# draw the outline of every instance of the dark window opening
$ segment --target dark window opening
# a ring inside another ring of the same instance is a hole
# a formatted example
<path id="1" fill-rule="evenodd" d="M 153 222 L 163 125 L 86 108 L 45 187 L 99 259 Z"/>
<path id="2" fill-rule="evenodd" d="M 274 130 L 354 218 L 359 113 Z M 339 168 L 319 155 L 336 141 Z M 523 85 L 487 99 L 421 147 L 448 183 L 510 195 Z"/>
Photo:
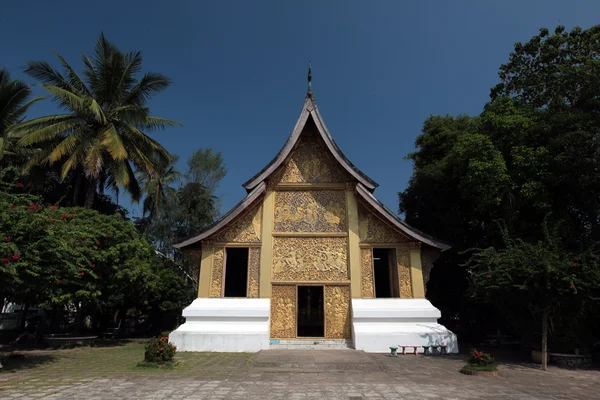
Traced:
<path id="1" fill-rule="evenodd" d="M 375 295 L 376 298 L 386 298 L 399 297 L 398 271 L 394 264 L 395 264 L 393 249 L 373 249 Z"/>
<path id="2" fill-rule="evenodd" d="M 323 286 L 298 286 L 298 322 L 297 333 L 298 337 L 324 337 L 324 290 Z"/>
<path id="3" fill-rule="evenodd" d="M 224 287 L 224 297 L 247 297 L 248 262 L 248 258 L 249 248 L 226 248 L 225 284 Z"/>

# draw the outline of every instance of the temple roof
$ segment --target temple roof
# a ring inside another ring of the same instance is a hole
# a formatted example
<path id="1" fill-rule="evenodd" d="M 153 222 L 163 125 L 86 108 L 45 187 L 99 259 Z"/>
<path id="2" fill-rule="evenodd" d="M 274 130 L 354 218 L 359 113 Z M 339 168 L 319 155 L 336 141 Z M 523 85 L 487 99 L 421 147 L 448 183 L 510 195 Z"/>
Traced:
<path id="1" fill-rule="evenodd" d="M 327 129 L 319 111 L 311 91 L 309 91 L 306 97 L 301 114 L 291 134 L 283 147 L 271 162 L 253 177 L 242 185 L 248 192 L 264 181 L 280 167 L 293 150 L 301 135 L 305 126 L 310 118 L 312 118 L 317 128 L 317 130 L 330 152 L 341 166 L 353 177 L 367 189 L 373 191 L 378 185 L 350 162 L 338 147 Z"/>
<path id="2" fill-rule="evenodd" d="M 414 240 L 444 251 L 450 248 L 448 244 L 441 242 L 426 234 L 408 225 L 394 213 L 383 205 L 372 193 L 378 184 L 368 177 L 351 163 L 338 147 L 327 129 L 316 104 L 311 87 L 311 73 L 309 67 L 309 86 L 301 114 L 292 132 L 283 147 L 272 161 L 253 177 L 242 185 L 248 192 L 245 198 L 228 212 L 199 234 L 173 245 L 176 249 L 192 245 L 210 237 L 226 227 L 230 223 L 239 217 L 265 193 L 268 179 L 285 161 L 294 149 L 307 123 L 312 119 L 323 142 L 340 165 L 357 181 L 356 190 L 359 201 L 368 206 L 381 220 Z"/>

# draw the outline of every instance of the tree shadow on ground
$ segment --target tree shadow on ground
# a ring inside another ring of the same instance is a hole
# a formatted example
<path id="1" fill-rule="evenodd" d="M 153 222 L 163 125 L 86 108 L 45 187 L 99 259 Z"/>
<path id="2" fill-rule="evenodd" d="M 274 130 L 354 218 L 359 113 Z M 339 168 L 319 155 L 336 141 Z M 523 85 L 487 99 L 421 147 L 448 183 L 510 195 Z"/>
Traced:
<path id="1" fill-rule="evenodd" d="M 57 356 L 49 354 L 32 354 L 12 353 L 0 356 L 0 361 L 5 372 L 16 372 L 34 368 L 57 361 Z"/>
<path id="2" fill-rule="evenodd" d="M 84 348 L 89 347 L 93 348 L 114 347 L 124 346 L 130 343 L 137 342 L 143 342 L 143 340 L 129 339 L 95 339 L 89 343 L 81 344 L 68 343 L 63 345 L 57 345 L 51 346 L 44 342 L 29 344 L 12 344 L 4 346 L 0 348 L 0 353 L 19 351 L 44 351 L 63 350 L 77 348 Z"/>

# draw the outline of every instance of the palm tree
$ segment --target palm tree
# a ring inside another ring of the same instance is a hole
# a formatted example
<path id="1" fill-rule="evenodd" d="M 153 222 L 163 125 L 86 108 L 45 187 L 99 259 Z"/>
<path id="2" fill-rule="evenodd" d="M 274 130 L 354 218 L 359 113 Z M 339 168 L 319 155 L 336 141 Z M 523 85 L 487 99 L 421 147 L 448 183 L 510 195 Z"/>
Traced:
<path id="1" fill-rule="evenodd" d="M 142 171 L 139 175 L 139 179 L 145 196 L 143 203 L 143 215 L 151 219 L 161 214 L 169 215 L 170 204 L 177 201 L 177 190 L 171 186 L 180 179 L 180 173 L 173 164 L 177 162 L 177 157 L 173 157 L 171 163 L 159 169 L 158 174 L 148 174 Z"/>
<path id="2" fill-rule="evenodd" d="M 75 183 L 75 198 L 82 184 L 86 184 L 85 208 L 92 208 L 97 191 L 101 193 L 107 188 L 115 190 L 124 189 L 129 192 L 135 202 L 140 200 L 142 192 L 135 173 L 141 171 L 149 175 L 158 175 L 158 165 L 168 164 L 171 159 L 170 153 L 161 145 L 143 132 L 181 125 L 168 119 L 151 116 L 147 103 L 153 95 L 167 88 L 171 82 L 166 76 L 158 73 L 146 73 L 138 80 L 136 76 L 141 70 L 142 57 L 140 52 L 123 53 L 101 34 L 96 44 L 94 55 L 90 58 L 84 54 L 82 58 L 84 65 L 83 78 L 56 52 L 58 59 L 64 70 L 63 75 L 46 62 L 34 61 L 27 63 L 25 72 L 41 82 L 42 86 L 65 113 L 38 118 L 19 125 L 17 131 L 23 135 L 18 144 L 25 146 L 39 145 L 42 150 L 35 154 L 24 167 L 26 171 L 35 165 L 49 165 L 60 163 L 62 180 L 74 172 L 77 177 Z"/>
<path id="3" fill-rule="evenodd" d="M 5 156 L 21 155 L 25 152 L 17 146 L 18 137 L 13 129 L 15 125 L 21 122 L 25 114 L 31 105 L 42 98 L 41 97 L 26 101 L 31 95 L 31 90 L 29 86 L 20 80 L 10 80 L 10 74 L 4 69 L 0 69 L 0 161 Z"/>

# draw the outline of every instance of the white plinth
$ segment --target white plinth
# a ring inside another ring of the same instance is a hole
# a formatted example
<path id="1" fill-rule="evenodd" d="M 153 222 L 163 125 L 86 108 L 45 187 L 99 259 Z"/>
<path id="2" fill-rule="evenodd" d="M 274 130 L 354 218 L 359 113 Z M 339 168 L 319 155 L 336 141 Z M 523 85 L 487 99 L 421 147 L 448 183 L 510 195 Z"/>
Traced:
<path id="1" fill-rule="evenodd" d="M 215 352 L 253 352 L 269 348 L 269 331 L 270 299 L 242 298 L 198 298 L 189 306 L 183 310 L 183 315 L 186 319 L 185 323 L 169 335 L 169 341 L 176 345 L 178 351 Z"/>
<path id="2" fill-rule="evenodd" d="M 446 344 L 448 352 L 454 353 L 458 352 L 457 336 L 436 321 L 441 317 L 441 312 L 425 299 L 352 299 L 353 335 L 355 349 L 368 352 L 381 353 L 390 352 L 389 346 L 424 346 Z M 421 347 L 418 352 L 424 352 Z"/>

